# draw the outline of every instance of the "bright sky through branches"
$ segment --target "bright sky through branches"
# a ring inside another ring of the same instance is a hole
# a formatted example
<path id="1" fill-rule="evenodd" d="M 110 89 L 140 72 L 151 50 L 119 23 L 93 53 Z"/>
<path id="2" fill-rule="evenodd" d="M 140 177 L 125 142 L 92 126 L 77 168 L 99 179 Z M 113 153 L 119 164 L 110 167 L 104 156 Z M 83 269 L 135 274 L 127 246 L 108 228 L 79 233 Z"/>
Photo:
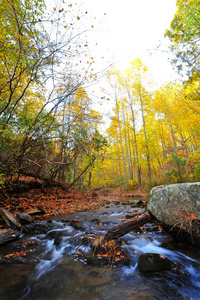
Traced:
<path id="1" fill-rule="evenodd" d="M 164 31 L 168 28 L 176 10 L 176 0 L 126 0 L 122 1 L 114 0 L 103 0 L 99 1 L 89 0 L 82 0 L 91 15 L 95 16 L 99 23 L 99 30 L 103 31 L 97 35 L 99 39 L 99 43 L 98 51 L 102 53 L 106 59 L 106 54 L 112 56 L 118 67 L 123 68 L 127 67 L 130 61 L 139 56 L 148 66 L 156 81 L 161 82 L 170 80 L 172 75 L 172 69 L 167 59 L 169 55 L 168 54 L 155 52 L 154 50 L 164 39 Z M 149 53 L 153 51 L 153 56 Z"/>

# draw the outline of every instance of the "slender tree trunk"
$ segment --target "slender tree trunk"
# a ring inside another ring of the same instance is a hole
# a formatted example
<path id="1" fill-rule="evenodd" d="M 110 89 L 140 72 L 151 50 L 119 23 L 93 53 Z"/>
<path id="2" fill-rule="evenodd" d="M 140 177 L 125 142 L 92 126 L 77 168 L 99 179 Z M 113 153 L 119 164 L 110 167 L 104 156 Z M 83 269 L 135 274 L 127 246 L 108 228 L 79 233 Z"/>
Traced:
<path id="1" fill-rule="evenodd" d="M 119 114 L 119 110 L 117 97 L 115 95 L 116 103 L 117 112 L 118 124 L 119 131 L 120 141 L 122 155 L 123 163 L 124 177 L 125 185 L 127 188 L 127 182 L 126 171 L 125 160 L 123 148 L 122 138 L 121 129 Z"/>
<path id="2" fill-rule="evenodd" d="M 132 121 L 133 130 L 134 138 L 135 153 L 136 159 L 136 168 L 137 180 L 137 184 L 140 185 L 141 185 L 141 170 L 139 162 L 138 148 L 137 145 L 136 131 L 135 124 L 135 118 L 133 106 L 133 101 L 131 93 L 130 95 L 130 90 L 126 84 L 126 87 L 129 101 L 130 109 L 131 109 Z"/>
<path id="3" fill-rule="evenodd" d="M 89 172 L 88 177 L 88 188 L 92 187 L 91 186 L 91 182 L 92 174 L 93 173 Z"/>
<path id="4" fill-rule="evenodd" d="M 135 118 L 132 103 L 131 105 L 132 121 L 133 128 L 134 140 L 135 149 L 136 159 L 136 167 L 137 181 L 138 185 L 141 185 L 141 170 L 139 162 L 139 157 L 138 153 L 137 140 L 136 135 L 135 122 Z"/>
<path id="5" fill-rule="evenodd" d="M 128 179 L 131 180 L 131 176 L 130 161 L 129 152 L 128 145 L 127 136 L 126 127 L 125 116 L 124 111 L 124 107 L 122 103 L 122 115 L 123 117 L 124 131 L 125 140 L 126 150 L 127 163 L 128 169 Z"/>
<path id="6" fill-rule="evenodd" d="M 173 141 L 175 154 L 177 158 L 177 163 L 176 161 L 177 166 L 178 174 L 180 182 L 184 181 L 183 180 L 181 172 L 181 167 L 179 162 L 178 159 L 179 158 L 177 149 L 175 137 L 174 132 L 171 121 L 170 115 L 168 113 L 169 123 L 170 128 L 172 139 Z"/>
<path id="7" fill-rule="evenodd" d="M 133 164 L 132 162 L 133 170 L 133 176 L 135 177 L 137 173 L 136 168 L 137 168 L 136 163 L 136 155 L 134 149 L 134 140 L 133 131 L 132 129 L 131 136 L 131 141 L 133 146 L 132 153 L 132 160 Z"/>
<path id="8" fill-rule="evenodd" d="M 132 154 L 131 143 L 130 132 L 130 128 L 128 131 L 128 149 L 129 153 L 130 163 L 131 176 L 131 180 L 133 180 L 133 159 Z"/>
<path id="9" fill-rule="evenodd" d="M 121 162 L 120 157 L 119 155 L 118 157 L 119 171 L 120 176 L 119 179 L 120 177 L 119 182 L 119 186 L 121 186 L 121 182 L 122 174 L 121 165 L 120 160 Z"/>
<path id="10" fill-rule="evenodd" d="M 68 189 L 74 185 L 81 177 L 88 169 L 94 162 L 95 161 L 95 157 L 94 156 L 91 160 L 91 161 L 82 171 L 78 176 L 78 177 L 75 178 L 72 183 L 67 186 L 66 189 Z"/>
<path id="11" fill-rule="evenodd" d="M 141 93 L 141 90 L 140 93 L 140 103 L 141 107 L 142 119 L 144 132 L 145 140 L 146 152 L 147 158 L 148 170 L 149 182 L 151 185 L 151 171 L 150 160 L 149 151 L 147 137 L 146 133 L 146 129 L 144 115 L 143 101 Z"/>

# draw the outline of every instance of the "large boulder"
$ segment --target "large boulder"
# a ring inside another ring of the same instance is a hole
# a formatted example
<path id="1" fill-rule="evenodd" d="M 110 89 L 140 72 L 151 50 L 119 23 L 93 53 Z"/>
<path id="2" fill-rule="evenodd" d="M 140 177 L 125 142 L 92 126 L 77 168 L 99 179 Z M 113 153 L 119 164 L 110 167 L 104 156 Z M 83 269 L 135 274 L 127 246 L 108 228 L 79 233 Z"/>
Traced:
<path id="1" fill-rule="evenodd" d="M 199 241 L 196 243 L 200 244 L 199 237 L 200 239 L 200 181 L 195 183 L 187 183 L 173 184 L 171 185 L 154 187 L 150 193 L 150 200 L 147 207 L 148 211 L 157 219 L 164 224 L 171 227 L 176 228 L 182 231 L 187 233 L 191 236 L 191 240 L 197 239 Z"/>

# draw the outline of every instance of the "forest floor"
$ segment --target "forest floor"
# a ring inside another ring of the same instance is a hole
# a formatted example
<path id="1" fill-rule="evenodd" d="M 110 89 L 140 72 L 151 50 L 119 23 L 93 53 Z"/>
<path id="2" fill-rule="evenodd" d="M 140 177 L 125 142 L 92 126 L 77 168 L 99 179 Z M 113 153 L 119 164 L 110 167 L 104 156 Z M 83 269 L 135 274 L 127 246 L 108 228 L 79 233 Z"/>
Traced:
<path id="1" fill-rule="evenodd" d="M 42 207 L 45 211 L 42 217 L 45 218 L 52 216 L 63 215 L 96 209 L 102 206 L 119 201 L 124 198 L 133 197 L 137 199 L 147 200 L 148 194 L 143 188 L 126 188 L 122 187 L 108 188 L 104 187 L 91 190 L 92 191 L 82 192 L 78 191 L 72 188 L 66 191 L 59 187 L 41 187 L 41 185 L 36 184 L 36 181 L 28 177 L 22 177 L 18 183 L 12 185 L 0 195 L 5 195 L 0 200 L 0 207 L 4 207 L 12 213 L 21 212 L 26 212 L 37 209 L 38 206 Z"/>

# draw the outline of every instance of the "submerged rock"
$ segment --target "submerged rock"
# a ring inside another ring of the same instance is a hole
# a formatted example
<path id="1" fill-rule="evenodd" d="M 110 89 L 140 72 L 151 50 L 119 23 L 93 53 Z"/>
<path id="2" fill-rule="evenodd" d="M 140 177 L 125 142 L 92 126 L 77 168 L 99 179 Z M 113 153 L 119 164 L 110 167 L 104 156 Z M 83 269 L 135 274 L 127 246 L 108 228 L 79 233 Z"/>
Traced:
<path id="1" fill-rule="evenodd" d="M 176 265 L 171 260 L 164 256 L 159 254 L 151 253 L 143 253 L 145 254 L 141 254 L 138 259 L 138 268 L 140 272 L 154 272 L 158 271 L 167 270 L 174 268 Z"/>
<path id="2" fill-rule="evenodd" d="M 130 264 L 130 260 L 129 258 L 124 256 L 125 257 L 121 257 L 115 256 L 117 257 L 112 257 L 101 255 L 86 255 L 85 258 L 87 262 L 87 264 L 94 266 L 102 266 L 106 265 L 119 266 L 128 266 Z"/>
<path id="3" fill-rule="evenodd" d="M 74 229 L 82 231 L 86 231 L 87 229 L 87 228 L 84 224 L 84 222 L 76 219 L 71 219 L 69 220 L 70 226 L 72 226 Z"/>
<path id="4" fill-rule="evenodd" d="M 122 203 L 125 205 L 129 205 L 134 208 L 135 207 L 145 207 L 147 205 L 146 202 L 145 202 L 141 200 L 135 200 L 137 199 L 133 200 L 130 200 L 126 202 Z"/>

